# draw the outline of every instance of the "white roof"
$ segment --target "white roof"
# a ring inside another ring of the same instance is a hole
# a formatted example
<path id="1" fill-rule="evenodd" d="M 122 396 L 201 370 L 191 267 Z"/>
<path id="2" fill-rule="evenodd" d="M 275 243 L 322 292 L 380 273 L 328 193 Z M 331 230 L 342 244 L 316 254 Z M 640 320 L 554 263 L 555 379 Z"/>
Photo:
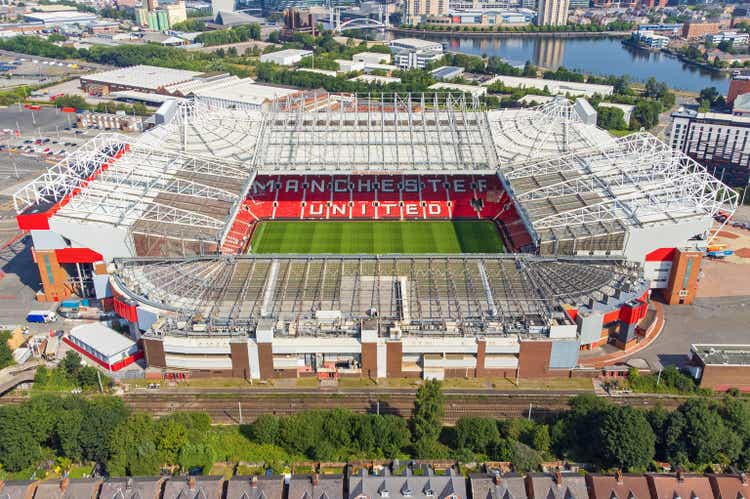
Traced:
<path id="1" fill-rule="evenodd" d="M 469 93 L 473 95 L 484 95 L 487 91 L 487 87 L 475 86 L 477 85 L 460 84 L 445 82 L 440 82 L 434 84 L 429 87 L 429 89 L 434 90 L 446 89 L 451 90 L 455 90 L 466 93 Z"/>
<path id="2" fill-rule="evenodd" d="M 294 89 L 268 86 L 255 84 L 252 79 L 241 79 L 243 80 L 230 81 L 223 84 L 204 87 L 194 91 L 193 94 L 199 97 L 206 98 L 210 98 L 256 105 L 260 105 L 266 102 L 298 93 L 300 90 Z"/>
<path id="3" fill-rule="evenodd" d="M 368 74 L 364 74 L 350 79 L 350 81 L 361 81 L 369 83 L 383 84 L 396 83 L 400 83 L 402 79 L 395 77 L 388 77 Z"/>
<path id="4" fill-rule="evenodd" d="M 261 55 L 261 60 L 274 59 L 290 57 L 304 57 L 312 54 L 313 52 L 309 50 L 295 49 L 286 49 L 277 51 L 266 54 Z"/>
<path id="5" fill-rule="evenodd" d="M 200 72 L 143 65 L 138 65 L 87 75 L 83 78 L 103 84 L 112 84 L 137 87 L 156 90 L 169 85 L 172 85 L 190 80 L 195 77 L 203 73 Z"/>
<path id="6" fill-rule="evenodd" d="M 417 50 L 421 49 L 425 49 L 434 47 L 437 45 L 443 46 L 439 42 L 429 41 L 420 39 L 412 38 L 404 38 L 400 39 L 396 39 L 389 42 L 389 45 L 398 45 L 409 46 Z"/>
<path id="7" fill-rule="evenodd" d="M 135 346 L 135 342 L 114 330 L 98 322 L 76 326 L 72 328 L 70 335 L 108 358 L 128 350 Z"/>
<path id="8" fill-rule="evenodd" d="M 631 112 L 635 107 L 634 105 L 606 102 L 601 102 L 598 107 L 604 107 L 617 108 L 622 110 L 625 112 Z"/>

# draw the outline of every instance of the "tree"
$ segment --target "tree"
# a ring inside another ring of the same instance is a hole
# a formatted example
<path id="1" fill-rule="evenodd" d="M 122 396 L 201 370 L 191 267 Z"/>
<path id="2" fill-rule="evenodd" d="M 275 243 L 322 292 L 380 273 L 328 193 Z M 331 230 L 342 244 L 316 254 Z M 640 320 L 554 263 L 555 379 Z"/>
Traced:
<path id="1" fill-rule="evenodd" d="M 680 406 L 670 419 L 667 430 L 668 434 L 668 456 L 672 461 L 685 463 L 687 461 L 700 465 L 734 462 L 739 455 L 742 443 L 740 437 L 726 425 L 717 410 L 705 399 L 690 399 Z"/>
<path id="2" fill-rule="evenodd" d="M 67 374 L 72 376 L 81 368 L 81 364 L 82 360 L 79 354 L 72 350 L 68 350 L 59 365 L 59 368 L 63 370 Z"/>
<path id="3" fill-rule="evenodd" d="M 631 119 L 631 129 L 637 129 L 642 127 L 648 129 L 654 127 L 658 122 L 661 109 L 661 104 L 657 101 L 647 101 L 643 100 L 636 103 Z"/>
<path id="4" fill-rule="evenodd" d="M 610 130 L 623 130 L 627 129 L 627 125 L 624 120 L 624 114 L 623 110 L 615 107 L 603 106 L 600 105 L 597 109 L 597 125 L 602 128 Z"/>
<path id="5" fill-rule="evenodd" d="M 263 444 L 274 444 L 277 442 L 279 430 L 279 418 L 273 415 L 267 414 L 259 416 L 250 427 L 250 434 L 252 439 L 257 442 Z"/>
<path id="6" fill-rule="evenodd" d="M 599 430 L 599 440 L 603 464 L 608 467 L 619 467 L 627 470 L 644 469 L 655 456 L 655 434 L 643 412 L 629 407 L 624 407 L 608 411 L 604 417 Z"/>
<path id="7" fill-rule="evenodd" d="M 411 422 L 412 432 L 415 441 L 425 440 L 423 439 L 437 441 L 442 428 L 442 420 L 444 413 L 444 396 L 442 392 L 442 383 L 438 380 L 426 380 L 417 391 L 415 399 Z"/>
<path id="8" fill-rule="evenodd" d="M 23 407 L 15 406 L 0 406 L 0 428 L 4 429 L 0 433 L 0 462 L 6 470 L 13 472 L 21 470 L 30 466 L 40 457 L 41 451 L 40 446 L 30 427 L 33 423 Z"/>
<path id="9" fill-rule="evenodd" d="M 473 417 L 462 417 L 457 422 L 455 427 L 456 435 L 456 446 L 460 449 L 465 448 L 477 453 L 489 455 L 498 443 L 500 438 L 500 434 L 498 429 L 496 420 L 491 418 Z"/>
<path id="10" fill-rule="evenodd" d="M 0 334 L 0 369 L 2 369 L 13 364 L 14 362 L 13 356 L 11 351 L 8 345 L 8 341 L 11 335 L 9 331 L 2 331 Z"/>

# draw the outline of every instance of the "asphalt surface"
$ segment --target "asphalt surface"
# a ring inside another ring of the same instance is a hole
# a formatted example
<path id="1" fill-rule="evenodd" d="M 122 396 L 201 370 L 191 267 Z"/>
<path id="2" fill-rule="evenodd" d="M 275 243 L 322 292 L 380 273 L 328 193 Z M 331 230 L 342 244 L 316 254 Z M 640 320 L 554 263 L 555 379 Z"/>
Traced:
<path id="1" fill-rule="evenodd" d="M 655 360 L 664 365 L 685 365 L 689 359 L 690 345 L 698 343 L 750 344 L 750 331 L 747 326 L 750 322 L 750 296 L 738 297 L 699 298 L 690 306 L 664 306 L 665 324 L 663 331 L 653 343 L 634 357 L 646 359 L 652 365 Z"/>

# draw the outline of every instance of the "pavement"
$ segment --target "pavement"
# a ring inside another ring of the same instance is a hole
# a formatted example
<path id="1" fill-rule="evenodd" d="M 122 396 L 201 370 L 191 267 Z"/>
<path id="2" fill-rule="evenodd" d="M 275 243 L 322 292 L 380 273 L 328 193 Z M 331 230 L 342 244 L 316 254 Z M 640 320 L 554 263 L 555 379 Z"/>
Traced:
<path id="1" fill-rule="evenodd" d="M 664 305 L 665 324 L 662 333 L 647 347 L 628 358 L 643 358 L 653 366 L 656 360 L 663 365 L 671 365 L 684 366 L 689 359 L 690 345 L 696 343 L 750 344 L 750 331 L 747 326 L 750 322 L 750 296 L 729 296 L 727 297 L 697 298 L 693 305 Z"/>

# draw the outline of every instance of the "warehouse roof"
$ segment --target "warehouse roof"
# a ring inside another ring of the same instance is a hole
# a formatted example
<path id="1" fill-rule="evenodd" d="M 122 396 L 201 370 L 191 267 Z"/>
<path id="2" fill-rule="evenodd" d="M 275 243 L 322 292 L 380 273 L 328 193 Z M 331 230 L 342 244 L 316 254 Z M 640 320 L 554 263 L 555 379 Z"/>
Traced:
<path id="1" fill-rule="evenodd" d="M 244 79 L 224 82 L 214 85 L 207 85 L 193 91 L 193 95 L 206 99 L 214 99 L 254 105 L 261 105 L 267 102 L 299 93 L 301 90 L 295 89 L 255 84 L 253 79 Z"/>
<path id="2" fill-rule="evenodd" d="M 691 349 L 701 360 L 705 365 L 734 366 L 746 366 L 750 365 L 750 344 L 737 344 L 733 345 L 721 344 L 693 344 Z"/>
<path id="3" fill-rule="evenodd" d="M 76 326 L 71 329 L 70 335 L 107 357 L 110 357 L 125 351 L 131 348 L 135 345 L 134 341 L 101 323 L 95 322 Z"/>
<path id="4" fill-rule="evenodd" d="M 166 86 L 184 82 L 202 74 L 201 72 L 159 67 L 144 65 L 139 65 L 86 75 L 81 78 L 91 82 L 123 86 L 128 86 L 148 89 L 156 91 Z"/>

